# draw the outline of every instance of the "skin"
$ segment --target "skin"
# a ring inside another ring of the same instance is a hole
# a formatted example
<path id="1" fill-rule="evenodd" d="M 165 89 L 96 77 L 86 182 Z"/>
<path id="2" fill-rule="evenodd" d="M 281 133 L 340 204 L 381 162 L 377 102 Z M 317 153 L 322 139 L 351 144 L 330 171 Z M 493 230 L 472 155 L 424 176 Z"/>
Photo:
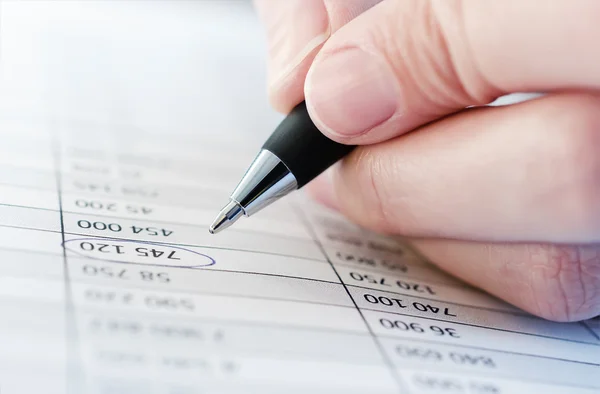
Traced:
<path id="1" fill-rule="evenodd" d="M 505 0 L 500 2 L 472 0 L 254 0 L 267 34 L 269 46 L 269 89 L 272 105 L 283 114 L 304 99 L 314 121 L 325 135 L 341 143 L 360 145 L 352 154 L 308 186 L 314 198 L 346 215 L 349 219 L 375 231 L 404 236 L 431 261 L 452 274 L 538 316 L 554 321 L 574 321 L 600 316 L 600 51 L 595 43 L 600 37 L 600 2 L 594 0 L 554 1 L 541 7 L 539 1 Z M 544 92 L 533 100 L 502 107 L 486 106 L 498 97 L 515 92 Z"/>

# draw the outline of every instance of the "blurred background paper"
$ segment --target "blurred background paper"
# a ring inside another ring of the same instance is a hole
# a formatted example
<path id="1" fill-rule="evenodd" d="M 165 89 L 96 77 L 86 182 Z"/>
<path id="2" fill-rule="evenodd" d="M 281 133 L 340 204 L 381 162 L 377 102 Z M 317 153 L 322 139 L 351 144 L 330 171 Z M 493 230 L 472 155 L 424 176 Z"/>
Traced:
<path id="1" fill-rule="evenodd" d="M 215 133 L 229 133 L 233 138 L 253 133 L 268 134 L 280 118 L 269 107 L 266 95 L 265 62 L 266 47 L 262 29 L 255 17 L 251 2 L 234 0 L 170 1 L 33 1 L 5 1 L 1 3 L 0 66 L 2 109 L 11 114 L 37 115 L 45 117 L 100 121 L 138 127 L 146 130 L 194 135 L 200 127 Z M 254 135 L 252 141 L 261 140 Z"/>

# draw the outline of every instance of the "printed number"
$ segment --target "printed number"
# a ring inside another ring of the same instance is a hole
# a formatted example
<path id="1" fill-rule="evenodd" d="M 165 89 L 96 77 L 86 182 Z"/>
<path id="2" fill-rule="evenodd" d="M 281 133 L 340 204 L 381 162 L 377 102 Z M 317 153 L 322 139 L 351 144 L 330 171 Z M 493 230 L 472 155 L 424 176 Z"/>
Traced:
<path id="1" fill-rule="evenodd" d="M 118 205 L 116 203 L 108 202 L 104 202 L 96 200 L 75 199 L 75 205 L 80 208 L 85 208 L 95 210 L 107 211 L 111 212 L 115 212 L 119 211 Z M 124 209 L 127 213 L 136 214 L 147 215 L 152 213 L 154 209 L 147 207 L 143 206 L 131 205 L 126 205 L 120 208 Z"/>
<path id="2" fill-rule="evenodd" d="M 156 273 L 149 271 L 140 271 L 139 274 L 140 274 L 140 278 L 144 281 L 150 282 L 152 281 L 156 282 L 167 283 L 171 281 L 171 280 L 168 276 L 168 274 L 164 272 L 160 272 Z"/>
<path id="3" fill-rule="evenodd" d="M 381 304 L 387 306 L 396 306 L 402 308 L 407 308 L 407 305 L 404 304 L 402 300 L 394 298 L 390 298 L 382 296 L 378 297 L 370 294 L 364 294 L 364 297 L 367 302 L 374 304 Z"/>
<path id="4" fill-rule="evenodd" d="M 360 256 L 352 254 L 344 253 L 337 251 L 336 256 L 341 260 L 347 262 L 351 262 L 372 267 L 382 266 L 383 267 L 393 271 L 399 271 L 405 273 L 408 271 L 408 267 L 405 265 L 393 262 L 368 257 Z"/>
<path id="5" fill-rule="evenodd" d="M 105 203 L 100 201 L 92 200 L 77 199 L 75 202 L 75 206 L 82 208 L 87 208 L 95 210 L 107 210 L 112 212 L 116 211 L 117 207 L 115 203 Z"/>
<path id="6" fill-rule="evenodd" d="M 78 227 L 85 229 L 93 229 L 101 231 L 121 232 L 123 229 L 121 225 L 117 223 L 107 223 L 99 221 L 79 220 L 77 223 Z M 150 227 L 139 227 L 134 225 L 129 227 L 134 234 L 141 234 L 151 236 L 162 236 L 167 237 L 173 234 L 173 231 L 162 228 Z"/>
<path id="7" fill-rule="evenodd" d="M 363 274 L 356 272 L 350 272 L 349 274 L 352 279 L 356 281 L 390 287 L 397 287 L 404 290 L 412 291 L 418 293 L 425 293 L 433 295 L 437 295 L 434 289 L 427 285 L 422 285 L 418 283 L 407 282 L 402 280 L 396 280 L 391 282 L 391 283 L 387 281 L 387 278 L 367 274 Z"/>
<path id="8" fill-rule="evenodd" d="M 147 207 L 141 206 L 136 206 L 128 205 L 124 208 L 126 208 L 127 212 L 135 214 L 142 214 L 146 215 L 152 213 L 152 209 Z"/>
<path id="9" fill-rule="evenodd" d="M 154 248 L 149 249 L 144 247 L 139 247 L 135 248 L 135 250 L 140 257 L 149 257 L 158 258 L 164 255 L 165 251 L 158 250 Z M 167 259 L 176 260 L 180 260 L 180 258 L 176 256 L 177 251 L 170 251 L 166 257 Z"/>
<path id="10" fill-rule="evenodd" d="M 440 336 L 449 336 L 455 338 L 461 338 L 454 328 L 445 328 L 433 325 L 428 327 L 423 327 L 418 323 L 406 323 L 402 321 L 398 320 L 392 320 L 381 318 L 379 321 L 384 328 L 388 329 L 419 333 L 427 333 L 431 332 L 433 335 Z"/>
<path id="11" fill-rule="evenodd" d="M 79 220 L 77 223 L 80 228 L 87 229 L 93 228 L 96 230 L 103 231 L 108 230 L 114 232 L 119 232 L 123 229 L 119 224 L 115 223 L 106 223 L 97 221 L 95 222 L 91 222 L 87 220 Z"/>
<path id="12" fill-rule="evenodd" d="M 402 344 L 395 346 L 395 350 L 399 357 L 410 359 L 420 359 L 425 361 L 438 362 L 448 362 L 460 365 L 482 368 L 497 368 L 497 365 L 493 358 L 476 354 L 457 351 L 451 351 L 449 352 L 441 351 L 428 347 L 423 347 L 410 344 L 407 345 Z"/>
<path id="13" fill-rule="evenodd" d="M 104 266 L 98 266 L 87 264 L 83 266 L 83 273 L 88 276 L 119 279 L 128 280 L 132 279 L 130 273 L 141 280 L 146 282 L 169 283 L 171 280 L 166 272 L 155 272 L 144 270 L 137 271 L 135 270 L 131 271 L 127 269 L 113 269 L 112 267 Z"/>
<path id="14" fill-rule="evenodd" d="M 82 250 L 88 252 L 108 253 L 125 254 L 125 245 L 109 244 L 81 241 L 79 245 Z M 172 260 L 180 260 L 175 250 L 165 251 L 156 248 L 136 247 L 135 251 L 139 257 L 159 258 L 164 255 L 164 258 Z"/>
<path id="15" fill-rule="evenodd" d="M 86 238 L 69 240 L 65 242 L 65 249 L 80 255 L 93 258 L 96 260 L 103 260 L 117 262 L 126 262 L 138 264 L 147 264 L 155 266 L 164 266 L 197 268 L 209 266 L 216 264 L 215 260 L 209 256 L 185 248 L 163 244 L 144 241 L 139 242 L 128 240 Z"/>
<path id="16" fill-rule="evenodd" d="M 106 244 L 98 243 L 94 243 L 85 241 L 81 241 L 79 245 L 82 250 L 88 252 L 92 251 L 96 251 L 100 253 L 109 253 L 124 254 L 123 245 Z"/>
<path id="17" fill-rule="evenodd" d="M 446 307 L 444 308 L 427 303 L 427 304 L 415 301 L 411 302 L 400 299 L 395 298 L 391 298 L 383 296 L 376 296 L 369 294 L 364 294 L 363 296 L 366 301 L 372 304 L 380 304 L 389 307 L 403 308 L 407 308 L 416 309 L 417 311 L 424 312 L 434 314 L 441 314 L 448 316 L 457 317 Z"/>
<path id="18" fill-rule="evenodd" d="M 127 273 L 127 269 L 120 269 L 114 270 L 109 267 L 98 267 L 91 265 L 83 265 L 83 272 L 85 275 L 97 277 L 105 277 L 123 279 L 129 279 Z"/>
<path id="19" fill-rule="evenodd" d="M 150 227 L 143 227 L 131 226 L 131 229 L 134 234 L 139 234 L 143 232 L 145 235 L 156 236 L 163 235 L 161 236 L 167 237 L 169 236 L 174 232 L 172 231 L 160 228 Z"/>
<path id="20" fill-rule="evenodd" d="M 95 193 L 96 192 L 100 192 L 110 194 L 118 194 L 139 196 L 143 197 L 152 198 L 156 198 L 159 194 L 157 190 L 151 189 L 145 189 L 139 186 L 128 186 L 126 185 L 114 187 L 109 184 L 97 183 L 91 183 L 83 182 L 75 180 L 73 184 L 75 188 L 89 192 Z"/>

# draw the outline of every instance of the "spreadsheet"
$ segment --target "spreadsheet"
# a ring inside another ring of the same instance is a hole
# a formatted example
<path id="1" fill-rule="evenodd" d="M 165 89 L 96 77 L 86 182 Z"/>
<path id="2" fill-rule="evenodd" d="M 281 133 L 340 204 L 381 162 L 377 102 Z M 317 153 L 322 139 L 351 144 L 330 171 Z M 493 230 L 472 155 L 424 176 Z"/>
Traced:
<path id="1" fill-rule="evenodd" d="M 201 80 L 194 79 L 195 65 L 207 65 L 206 48 L 178 58 L 159 59 L 193 47 L 191 36 L 212 33 L 229 13 L 253 20 L 245 5 L 197 5 L 189 11 L 184 3 L 167 2 L 147 15 L 139 12 L 141 5 L 106 3 L 86 15 L 96 23 L 66 12 L 75 6 L 66 1 L 56 13 L 32 12 L 31 4 L 2 3 L 0 61 L 2 71 L 0 129 L 0 393 L 170 393 L 455 393 L 496 394 L 529 392 L 591 394 L 600 391 L 600 320 L 560 324 L 539 319 L 443 273 L 397 238 L 371 233 L 315 203 L 300 191 L 217 235 L 209 235 L 208 226 L 251 160 L 276 117 L 266 120 L 262 134 L 255 131 L 262 123 L 251 123 L 268 105 L 258 104 L 255 112 L 239 114 L 225 107 L 234 93 L 218 93 L 209 69 Z M 162 17 L 174 23 L 157 34 L 173 34 L 163 42 L 141 41 L 125 33 L 134 14 L 149 20 L 146 32 Z M 230 69 L 244 57 L 232 59 L 226 50 L 210 52 L 211 64 Z M 177 94 L 202 95 L 195 106 L 209 108 L 196 120 L 190 102 Z M 44 18 L 75 23 L 78 28 L 40 27 Z M 145 111 L 131 105 L 158 91 L 165 101 L 146 102 Z M 118 30 L 119 39 L 102 39 L 108 34 L 97 26 Z M 144 78 L 121 72 L 119 67 L 139 71 Z M 34 19 L 29 26 L 20 26 L 18 17 Z M 183 93 L 169 91 L 170 84 L 178 84 Z M 247 31 L 232 33 L 240 41 Z M 178 100 L 182 103 L 170 109 L 169 103 Z M 206 39 L 202 45 L 217 45 Z"/>

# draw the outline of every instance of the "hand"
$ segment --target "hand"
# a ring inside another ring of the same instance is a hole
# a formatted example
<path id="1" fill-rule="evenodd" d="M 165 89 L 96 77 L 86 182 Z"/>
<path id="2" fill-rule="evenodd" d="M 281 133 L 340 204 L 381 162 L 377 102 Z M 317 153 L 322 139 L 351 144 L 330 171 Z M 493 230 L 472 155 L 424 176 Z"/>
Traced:
<path id="1" fill-rule="evenodd" d="M 360 145 L 352 154 L 309 186 L 316 198 L 369 229 L 407 237 L 425 256 L 445 270 L 532 313 L 551 320 L 572 321 L 600 315 L 600 53 L 598 49 L 600 4 L 597 0 L 557 1 L 542 5 L 539 1 L 421 0 L 256 0 L 256 6 L 268 32 L 270 97 L 275 108 L 285 113 L 305 98 L 311 116 L 323 133 L 338 142 Z M 503 107 L 485 106 L 495 98 L 514 92 L 545 92 L 542 98 Z"/>

